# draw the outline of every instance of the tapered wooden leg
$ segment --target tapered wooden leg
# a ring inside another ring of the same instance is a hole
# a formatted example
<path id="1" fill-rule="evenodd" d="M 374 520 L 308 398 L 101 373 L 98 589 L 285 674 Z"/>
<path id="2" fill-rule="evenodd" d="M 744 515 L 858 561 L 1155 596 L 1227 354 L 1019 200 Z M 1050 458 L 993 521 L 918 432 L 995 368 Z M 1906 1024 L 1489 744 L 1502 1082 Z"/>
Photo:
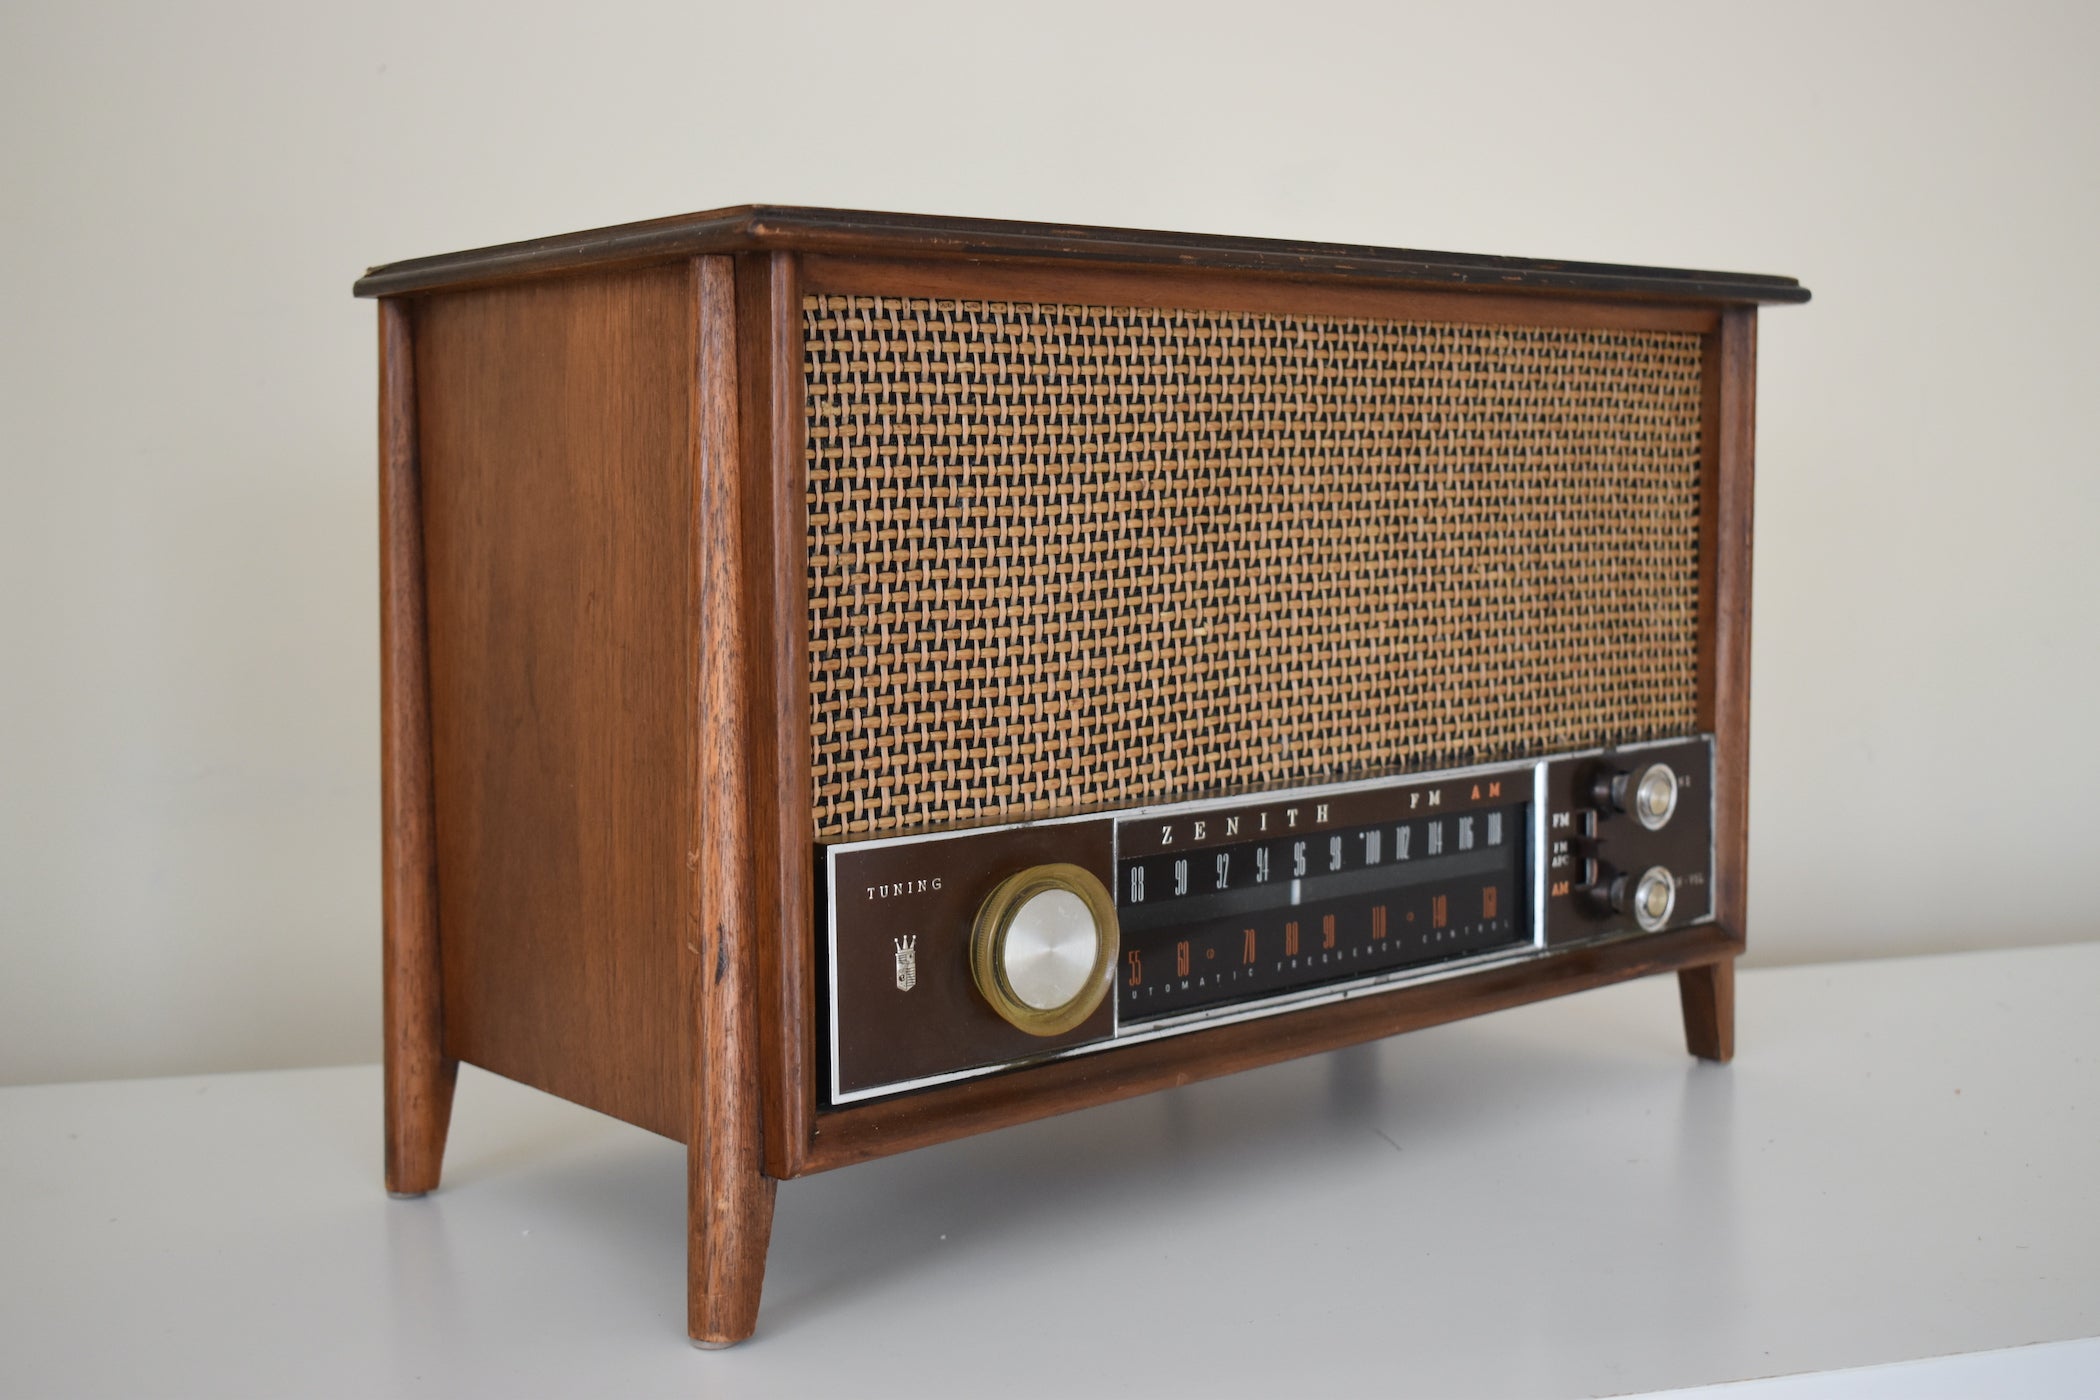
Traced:
<path id="1" fill-rule="evenodd" d="M 1690 1053 L 1702 1059 L 1725 1063 L 1732 1059 L 1734 1052 L 1735 961 L 1731 958 L 1716 963 L 1681 969 L 1678 974 L 1687 1043 Z"/>
<path id="2" fill-rule="evenodd" d="M 381 344 L 380 583 L 381 590 L 383 986 L 385 1180 L 390 1194 L 420 1196 L 438 1186 L 457 1066 L 444 1056 L 436 894 L 436 866 L 423 558 L 411 332 L 406 307 L 397 300 L 380 301 Z"/>
<path id="3" fill-rule="evenodd" d="M 689 1151 L 689 1335 L 696 1345 L 710 1350 L 730 1346 L 750 1336 L 756 1327 L 773 1214 L 775 1181 L 763 1175 L 755 1078 L 724 1053 L 721 1073 L 702 1072 L 696 1129 Z M 702 1020 L 729 1021 L 728 1009 L 717 1000 L 715 1014 Z M 747 1057 L 756 1040 L 752 1035 L 744 1048 Z M 707 1038 L 719 1046 L 720 1036 L 712 1031 Z"/>
<path id="4" fill-rule="evenodd" d="M 771 1226 L 775 1183 L 764 1174 L 759 1069 L 757 937 L 761 937 L 753 860 L 751 725 L 742 471 L 737 458 L 736 332 L 733 263 L 720 256 L 694 260 L 696 317 L 692 450 L 696 470 L 692 594 L 697 616 L 697 841 L 692 904 L 698 926 L 687 940 L 696 1018 L 693 1127 L 689 1147 L 689 1333 L 696 1345 L 717 1349 L 744 1340 L 755 1328 Z"/>

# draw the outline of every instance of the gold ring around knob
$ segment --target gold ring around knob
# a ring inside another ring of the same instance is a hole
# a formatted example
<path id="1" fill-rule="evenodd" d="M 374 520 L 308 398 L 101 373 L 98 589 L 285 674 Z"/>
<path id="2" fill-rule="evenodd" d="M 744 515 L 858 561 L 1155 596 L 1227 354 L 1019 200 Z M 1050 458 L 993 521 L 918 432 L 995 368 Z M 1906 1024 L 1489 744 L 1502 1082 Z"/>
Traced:
<path id="1" fill-rule="evenodd" d="M 1089 1019 L 1109 992 L 1119 934 L 1113 899 L 1097 877 L 1082 867 L 1063 863 L 1034 866 L 1012 875 L 995 887 L 979 909 L 973 927 L 970 946 L 972 974 L 978 990 L 1001 1017 L 1028 1034 L 1045 1037 L 1063 1034 Z M 1094 960 L 1079 991 L 1062 1005 L 1045 1009 L 1024 1002 L 1009 983 L 1002 955 L 1013 918 L 1028 901 L 1050 890 L 1064 890 L 1080 898 L 1092 915 L 1095 938 Z"/>

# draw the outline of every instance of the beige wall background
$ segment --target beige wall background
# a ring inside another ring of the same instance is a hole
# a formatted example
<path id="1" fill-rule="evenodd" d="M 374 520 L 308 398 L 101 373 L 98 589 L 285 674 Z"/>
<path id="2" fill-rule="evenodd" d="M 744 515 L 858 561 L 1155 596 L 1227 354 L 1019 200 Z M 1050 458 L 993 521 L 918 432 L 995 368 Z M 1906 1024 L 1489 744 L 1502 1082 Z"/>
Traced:
<path id="1" fill-rule="evenodd" d="M 374 312 L 347 291 L 372 262 L 727 203 L 796 202 L 1792 273 L 1818 297 L 1763 318 L 1753 770 L 1753 960 L 1869 957 L 2096 937 L 2088 806 L 2099 783 L 2100 565 L 2095 559 L 2100 207 L 2100 11 L 2079 5 L 1155 5 L 10 3 L 0 17 L 0 1083 L 361 1061 L 378 1055 Z"/>

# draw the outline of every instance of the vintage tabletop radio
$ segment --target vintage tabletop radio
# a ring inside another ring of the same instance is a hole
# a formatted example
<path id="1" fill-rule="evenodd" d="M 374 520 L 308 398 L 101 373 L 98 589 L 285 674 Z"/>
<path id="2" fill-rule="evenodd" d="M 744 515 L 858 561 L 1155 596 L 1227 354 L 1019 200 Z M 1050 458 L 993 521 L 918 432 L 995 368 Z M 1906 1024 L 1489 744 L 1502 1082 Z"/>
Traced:
<path id="1" fill-rule="evenodd" d="M 754 1329 L 776 1179 L 1648 973 L 1676 971 L 1692 1053 L 1731 1055 L 1733 960 L 1744 947 L 1755 306 L 1808 299 L 1793 279 L 1099 229 L 749 206 L 383 266 L 356 285 L 380 301 L 387 1186 L 409 1196 L 437 1185 L 456 1063 L 470 1062 L 689 1144 L 690 1335 L 716 1347 Z"/>

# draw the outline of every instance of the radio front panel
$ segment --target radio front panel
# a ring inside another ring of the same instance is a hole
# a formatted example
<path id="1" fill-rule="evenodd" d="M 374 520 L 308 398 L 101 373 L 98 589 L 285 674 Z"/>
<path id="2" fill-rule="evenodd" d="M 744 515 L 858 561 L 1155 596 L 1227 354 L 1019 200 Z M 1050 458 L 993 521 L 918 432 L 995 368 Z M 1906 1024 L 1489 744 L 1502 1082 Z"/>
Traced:
<path id="1" fill-rule="evenodd" d="M 1713 873 L 1713 741 L 1697 736 L 1499 764 L 1036 822 L 822 846 L 818 863 L 826 911 L 829 1101 L 837 1106 L 1244 1019 L 1270 1016 L 1616 938 L 1659 933 L 1711 921 Z"/>

